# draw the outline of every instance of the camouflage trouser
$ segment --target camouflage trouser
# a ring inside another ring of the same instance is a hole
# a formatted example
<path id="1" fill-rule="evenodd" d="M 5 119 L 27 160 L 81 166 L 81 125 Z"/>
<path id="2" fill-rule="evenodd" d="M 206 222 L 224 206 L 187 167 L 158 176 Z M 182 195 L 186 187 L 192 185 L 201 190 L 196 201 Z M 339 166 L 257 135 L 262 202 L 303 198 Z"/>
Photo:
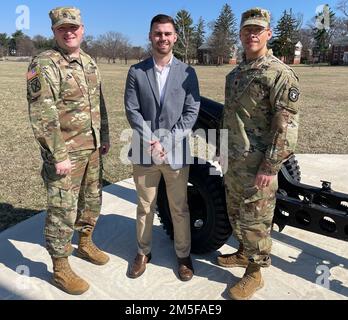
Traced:
<path id="1" fill-rule="evenodd" d="M 235 238 L 244 246 L 245 254 L 251 262 L 255 262 L 264 267 L 270 266 L 271 261 L 270 256 L 272 241 L 270 235 L 276 200 L 275 196 L 278 186 L 277 178 L 274 179 L 270 186 L 257 191 L 254 183 L 259 166 L 264 156 L 262 152 L 256 151 L 241 160 L 229 160 L 228 167 L 228 171 L 225 175 L 226 197 L 228 214 Z"/>
<path id="2" fill-rule="evenodd" d="M 50 255 L 54 257 L 67 257 L 72 253 L 71 240 L 75 229 L 80 232 L 89 231 L 94 228 L 100 213 L 101 205 L 101 183 L 100 160 L 100 154 L 99 150 L 83 150 L 69 153 L 69 157 L 73 166 L 72 173 L 64 177 L 56 175 L 54 165 L 44 162 L 42 174 L 47 190 L 47 214 L 45 230 L 46 244 L 47 249 Z"/>

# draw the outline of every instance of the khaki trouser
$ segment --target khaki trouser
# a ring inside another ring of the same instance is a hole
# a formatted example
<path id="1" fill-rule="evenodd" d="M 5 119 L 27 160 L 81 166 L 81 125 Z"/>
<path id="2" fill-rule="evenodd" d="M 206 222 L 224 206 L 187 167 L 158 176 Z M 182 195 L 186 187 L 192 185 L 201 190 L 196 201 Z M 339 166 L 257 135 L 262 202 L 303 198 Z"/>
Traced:
<path id="1" fill-rule="evenodd" d="M 133 174 L 137 192 L 138 201 L 136 227 L 137 232 L 138 254 L 146 255 L 151 252 L 152 236 L 152 228 L 158 192 L 158 187 L 162 174 L 166 184 L 166 188 L 170 211 L 173 223 L 174 237 L 174 244 L 177 257 L 184 258 L 190 256 L 191 243 L 190 222 L 190 218 L 187 200 L 187 187 L 189 172 L 189 165 L 179 170 L 174 170 L 168 165 L 165 164 L 161 165 L 145 166 L 133 165 Z"/>

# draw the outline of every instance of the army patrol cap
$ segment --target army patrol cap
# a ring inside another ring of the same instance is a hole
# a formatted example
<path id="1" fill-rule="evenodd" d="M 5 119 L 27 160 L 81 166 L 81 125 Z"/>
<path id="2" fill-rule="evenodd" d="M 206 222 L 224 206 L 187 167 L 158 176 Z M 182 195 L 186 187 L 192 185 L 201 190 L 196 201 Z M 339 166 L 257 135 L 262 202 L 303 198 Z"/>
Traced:
<path id="1" fill-rule="evenodd" d="M 240 29 L 248 25 L 258 25 L 267 28 L 270 26 L 270 12 L 264 9 L 256 7 L 248 10 L 243 13 L 242 15 Z"/>
<path id="2" fill-rule="evenodd" d="M 65 24 L 82 25 L 82 21 L 81 17 L 80 10 L 74 7 L 59 7 L 54 9 L 49 12 L 49 16 L 51 20 L 53 29 L 61 25 Z"/>

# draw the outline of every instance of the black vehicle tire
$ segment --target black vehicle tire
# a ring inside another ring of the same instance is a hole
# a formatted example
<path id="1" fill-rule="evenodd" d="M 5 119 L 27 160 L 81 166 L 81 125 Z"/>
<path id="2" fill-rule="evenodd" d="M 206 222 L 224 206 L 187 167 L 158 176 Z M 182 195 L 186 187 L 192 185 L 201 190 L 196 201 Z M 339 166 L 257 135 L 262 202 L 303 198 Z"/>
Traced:
<path id="1" fill-rule="evenodd" d="M 191 251 L 194 253 L 207 253 L 219 249 L 228 239 L 232 232 L 226 209 L 225 190 L 222 177 L 218 175 L 211 175 L 210 170 L 215 168 L 210 163 L 198 164 L 196 160 L 194 165 L 190 165 L 190 170 L 188 190 L 188 203 L 190 211 L 191 221 Z M 157 203 L 158 213 L 159 218 L 167 234 L 173 239 L 173 228 L 164 181 L 162 177 L 159 187 Z M 298 162 L 293 154 L 283 165 L 283 166 L 292 178 L 298 181 L 302 178 Z M 279 210 L 276 206 L 276 211 Z"/>
<path id="2" fill-rule="evenodd" d="M 226 210 L 225 191 L 222 177 L 218 175 L 211 175 L 210 170 L 214 168 L 210 163 L 198 164 L 191 165 L 190 169 L 188 191 L 188 203 L 190 211 L 191 223 L 191 252 L 200 254 L 214 251 L 221 247 L 227 240 L 230 236 L 232 231 Z M 163 178 L 160 183 L 157 202 L 159 218 L 167 234 L 173 239 L 173 227 Z"/>
<path id="3" fill-rule="evenodd" d="M 288 160 L 284 162 L 281 172 L 279 172 L 278 177 L 278 189 L 277 193 L 284 196 L 288 196 L 298 198 L 297 188 L 290 185 L 287 181 L 286 175 L 289 176 L 296 182 L 301 182 L 301 173 L 299 165 L 295 155 L 292 155 Z M 277 225 L 280 233 L 284 229 L 287 223 L 288 218 L 288 214 L 284 213 L 277 201 L 274 213 L 273 224 Z"/>
<path id="4" fill-rule="evenodd" d="M 295 181 L 300 182 L 301 180 L 301 173 L 299 165 L 295 155 L 293 155 L 286 161 L 285 161 L 283 165 L 286 169 L 289 174 Z"/>

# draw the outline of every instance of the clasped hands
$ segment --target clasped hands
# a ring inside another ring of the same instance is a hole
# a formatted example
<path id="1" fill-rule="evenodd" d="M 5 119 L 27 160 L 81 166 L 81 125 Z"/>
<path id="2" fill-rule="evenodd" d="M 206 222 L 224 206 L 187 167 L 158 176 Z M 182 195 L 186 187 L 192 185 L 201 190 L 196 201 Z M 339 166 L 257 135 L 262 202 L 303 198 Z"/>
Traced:
<path id="1" fill-rule="evenodd" d="M 151 156 L 153 160 L 156 164 L 163 164 L 166 159 L 166 153 L 160 142 L 157 140 L 151 140 L 153 141 L 149 141 L 150 146 L 147 151 Z"/>

